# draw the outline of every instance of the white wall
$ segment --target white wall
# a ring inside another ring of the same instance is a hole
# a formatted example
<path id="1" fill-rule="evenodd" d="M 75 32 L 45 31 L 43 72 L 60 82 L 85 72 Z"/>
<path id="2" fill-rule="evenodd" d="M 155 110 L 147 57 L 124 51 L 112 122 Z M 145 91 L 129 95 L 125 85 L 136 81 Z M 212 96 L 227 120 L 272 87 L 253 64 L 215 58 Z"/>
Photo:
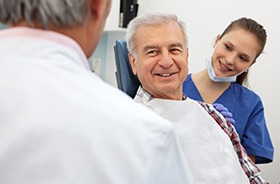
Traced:
<path id="1" fill-rule="evenodd" d="M 272 184 L 278 184 L 280 180 L 280 136 L 278 136 L 280 115 L 278 108 L 280 101 L 277 94 L 279 88 L 280 74 L 280 58 L 278 48 L 280 45 L 280 22 L 278 19 L 280 16 L 279 4 L 277 0 L 237 0 L 233 1 L 213 0 L 138 0 L 139 6 L 139 10 L 138 15 L 147 12 L 158 12 L 173 13 L 186 23 L 189 40 L 189 66 L 190 72 L 195 72 L 204 68 L 204 58 L 208 56 L 211 52 L 214 39 L 217 34 L 221 33 L 226 26 L 233 20 L 243 16 L 250 17 L 263 24 L 267 31 L 268 35 L 268 39 L 264 54 L 260 56 L 256 64 L 251 68 L 249 81 L 252 89 L 261 96 L 264 104 L 268 128 L 270 132 L 275 149 L 274 162 L 270 164 L 263 164 L 258 166 L 261 168 L 263 177 Z M 113 0 L 112 15 L 109 19 L 108 24 L 112 23 L 116 24 L 116 13 L 119 9 L 119 4 L 120 0 Z M 107 78 L 114 77 L 114 73 L 110 71 L 111 77 L 107 74 Z"/>

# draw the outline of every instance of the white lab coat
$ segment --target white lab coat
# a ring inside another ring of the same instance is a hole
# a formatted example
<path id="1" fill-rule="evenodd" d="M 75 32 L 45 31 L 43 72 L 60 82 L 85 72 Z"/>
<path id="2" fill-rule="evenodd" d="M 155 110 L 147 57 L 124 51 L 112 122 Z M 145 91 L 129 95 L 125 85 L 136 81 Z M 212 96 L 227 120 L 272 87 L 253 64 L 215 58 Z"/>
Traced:
<path id="1" fill-rule="evenodd" d="M 78 44 L 69 38 L 53 32 L 34 30 L 26 28 L 11 28 L 13 29 L 0 31 L 0 180 L 0 184 L 145 184 L 182 184 L 190 183 L 189 173 L 171 123 L 162 118 L 146 108 L 134 102 L 127 96 L 115 88 L 107 84 L 89 70 L 86 58 Z"/>
<path id="2" fill-rule="evenodd" d="M 184 151 L 186 159 L 190 166 L 195 184 L 248 184 L 249 181 L 239 162 L 238 158 L 229 137 L 208 113 L 198 102 L 188 98 L 184 101 L 180 101 L 160 99 L 154 99 L 148 102 L 136 95 L 135 100 L 136 102 L 144 104 L 160 115 L 174 123 L 177 134 L 178 135 Z"/>

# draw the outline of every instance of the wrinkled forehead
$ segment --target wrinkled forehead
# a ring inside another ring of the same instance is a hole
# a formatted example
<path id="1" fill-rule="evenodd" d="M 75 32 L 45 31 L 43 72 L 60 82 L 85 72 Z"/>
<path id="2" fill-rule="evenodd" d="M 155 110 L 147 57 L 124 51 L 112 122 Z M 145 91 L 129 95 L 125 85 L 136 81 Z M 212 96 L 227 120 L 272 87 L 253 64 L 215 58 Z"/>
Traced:
<path id="1" fill-rule="evenodd" d="M 135 48 L 144 47 L 144 45 L 151 45 L 172 44 L 180 44 L 186 47 L 186 39 L 184 33 L 180 27 L 176 22 L 171 22 L 167 24 L 154 25 L 150 25 L 144 26 L 139 27 L 135 34 Z"/>

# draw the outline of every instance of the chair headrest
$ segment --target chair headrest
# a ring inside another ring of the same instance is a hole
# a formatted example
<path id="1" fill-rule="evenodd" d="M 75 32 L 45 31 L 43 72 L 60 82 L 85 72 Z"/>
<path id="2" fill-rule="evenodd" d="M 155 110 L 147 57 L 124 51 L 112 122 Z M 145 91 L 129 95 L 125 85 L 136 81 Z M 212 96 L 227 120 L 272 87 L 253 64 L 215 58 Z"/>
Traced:
<path id="1" fill-rule="evenodd" d="M 133 72 L 129 61 L 128 55 L 128 51 L 126 41 L 122 40 L 116 40 L 116 44 L 114 47 L 115 57 L 116 67 L 117 71 L 116 72 L 117 84 L 118 88 L 126 93 L 131 97 L 134 98 L 135 96 L 140 83 L 137 77 Z"/>

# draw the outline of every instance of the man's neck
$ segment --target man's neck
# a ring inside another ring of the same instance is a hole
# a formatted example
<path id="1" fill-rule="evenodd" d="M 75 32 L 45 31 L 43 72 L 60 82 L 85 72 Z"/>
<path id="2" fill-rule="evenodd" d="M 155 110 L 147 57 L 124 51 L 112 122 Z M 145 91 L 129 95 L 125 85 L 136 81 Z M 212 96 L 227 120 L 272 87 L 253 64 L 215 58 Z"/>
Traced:
<path id="1" fill-rule="evenodd" d="M 187 99 L 186 98 L 186 96 L 181 92 L 176 94 L 172 93 L 174 94 L 166 94 L 160 93 L 162 94 L 156 94 L 156 95 L 143 88 L 142 89 L 145 93 L 150 95 L 150 99 L 156 98 L 161 99 L 175 100 L 179 101 Z"/>

